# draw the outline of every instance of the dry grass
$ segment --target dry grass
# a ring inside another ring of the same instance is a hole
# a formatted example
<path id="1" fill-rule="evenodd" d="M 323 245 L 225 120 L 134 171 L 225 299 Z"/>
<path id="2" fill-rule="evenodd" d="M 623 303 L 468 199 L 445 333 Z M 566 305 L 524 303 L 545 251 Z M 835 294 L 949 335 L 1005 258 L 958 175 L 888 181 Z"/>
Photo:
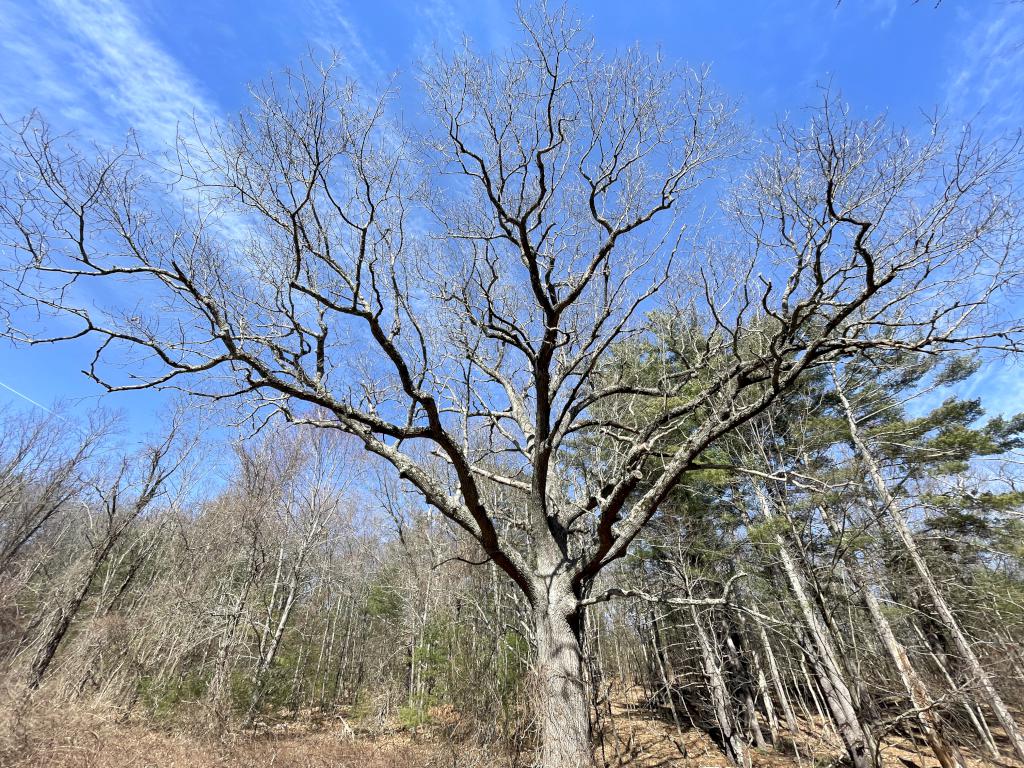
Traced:
<path id="1" fill-rule="evenodd" d="M 371 740 L 353 739 L 341 724 L 326 723 L 321 727 L 274 727 L 258 733 L 230 733 L 219 738 L 204 733 L 202 728 L 166 730 L 125 719 L 123 713 L 105 706 L 57 706 L 42 696 L 7 693 L 0 704 L 0 766 L 7 768 L 344 768 L 435 768 L 452 765 L 451 759 L 438 744 L 418 743 L 406 735 L 391 735 Z"/>
<path id="2" fill-rule="evenodd" d="M 158 728 L 126 717 L 124 712 L 99 704 L 62 704 L 43 693 L 28 696 L 22 691 L 0 690 L 0 768 L 465 768 L 514 765 L 513 760 L 430 737 L 429 731 L 415 738 L 410 733 L 394 730 L 373 735 L 354 734 L 343 719 L 267 726 L 256 733 L 231 733 L 214 737 L 202 709 L 194 710 L 191 721 L 182 719 L 172 728 Z M 605 719 L 598 764 L 613 768 L 728 768 L 726 759 L 707 735 L 692 727 L 679 733 L 671 723 L 655 715 L 626 694 L 614 699 L 611 719 Z M 840 764 L 841 750 L 812 723 L 803 723 L 804 731 L 796 740 L 800 758 L 777 751 L 753 751 L 754 768 L 813 768 Z M 909 743 L 890 742 L 883 751 L 884 764 L 893 768 L 935 768 L 935 760 Z M 995 762 L 965 753 L 971 768 L 1020 768 L 1010 761 Z"/>

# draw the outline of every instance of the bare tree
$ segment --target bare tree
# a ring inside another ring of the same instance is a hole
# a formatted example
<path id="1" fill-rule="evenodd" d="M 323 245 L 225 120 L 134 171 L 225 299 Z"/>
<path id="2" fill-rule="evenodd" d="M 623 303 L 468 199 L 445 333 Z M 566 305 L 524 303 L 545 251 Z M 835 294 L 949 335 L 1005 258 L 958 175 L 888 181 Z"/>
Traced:
<path id="1" fill-rule="evenodd" d="M 591 763 L 590 717 L 582 666 L 583 609 L 597 574 L 623 556 L 685 473 L 701 468 L 701 452 L 764 409 L 814 367 L 878 348 L 938 350 L 992 337 L 986 307 L 1015 285 L 1019 235 L 1016 202 L 1008 191 L 1012 157 L 960 132 L 951 142 L 937 127 L 920 141 L 879 121 L 855 122 L 831 96 L 802 130 L 786 125 L 731 198 L 727 214 L 692 236 L 678 220 L 694 193 L 739 148 L 730 108 L 701 72 L 675 67 L 635 49 L 606 58 L 564 13 L 523 13 L 521 43 L 505 57 L 484 59 L 467 50 L 429 64 L 421 78 L 438 129 L 414 143 L 389 118 L 388 96 L 368 100 L 330 68 L 292 72 L 254 90 L 255 107 L 200 141 L 180 143 L 174 197 L 165 196 L 166 175 L 133 144 L 112 154 L 81 151 L 33 117 L 13 129 L 0 201 L 12 269 L 6 285 L 23 306 L 13 310 L 8 336 L 30 343 L 93 338 L 98 352 L 87 374 L 110 391 L 176 386 L 206 397 L 242 398 L 259 424 L 272 415 L 353 435 L 466 534 L 517 584 L 530 604 L 536 642 L 541 766 L 563 768 Z M 619 366 L 613 351 L 626 341 L 651 341 L 654 323 L 685 337 L 678 360 Z M 71 330 L 39 334 L 20 324 L 25 308 L 60 314 Z M 104 309 L 82 291 L 87 284 L 121 284 L 129 300 Z"/>
<path id="2" fill-rule="evenodd" d="M 261 476 L 267 472 L 260 465 L 269 465 L 274 497 L 261 513 L 269 517 L 270 533 L 277 543 L 272 584 L 265 611 L 258 624 L 257 658 L 252 677 L 252 691 L 245 724 L 252 724 L 265 694 L 268 674 L 275 661 L 304 583 L 309 577 L 310 561 L 332 532 L 339 530 L 338 519 L 346 486 L 355 475 L 340 435 L 307 432 L 288 436 L 270 432 L 256 451 L 240 451 L 245 476 Z"/>
<path id="3" fill-rule="evenodd" d="M 109 417 L 94 413 L 87 427 L 80 433 L 77 426 L 65 421 L 60 415 L 50 414 L 46 419 L 36 419 L 27 414 L 1 413 L 0 418 L 0 521 L 0 575 L 5 572 L 23 549 L 57 515 L 71 502 L 84 486 L 83 467 L 111 426 Z"/>
<path id="4" fill-rule="evenodd" d="M 166 482 L 181 462 L 181 458 L 170 453 L 176 446 L 176 433 L 173 429 L 165 440 L 146 449 L 140 461 L 134 462 L 127 459 L 117 468 L 112 477 L 101 485 L 95 485 L 96 507 L 88 512 L 93 524 L 88 549 L 77 568 L 72 569 L 73 579 L 66 589 L 55 595 L 28 672 L 27 683 L 30 688 L 38 687 L 78 612 L 87 598 L 100 571 L 116 546 L 142 514 L 162 493 Z M 132 464 L 140 465 L 137 472 Z"/>

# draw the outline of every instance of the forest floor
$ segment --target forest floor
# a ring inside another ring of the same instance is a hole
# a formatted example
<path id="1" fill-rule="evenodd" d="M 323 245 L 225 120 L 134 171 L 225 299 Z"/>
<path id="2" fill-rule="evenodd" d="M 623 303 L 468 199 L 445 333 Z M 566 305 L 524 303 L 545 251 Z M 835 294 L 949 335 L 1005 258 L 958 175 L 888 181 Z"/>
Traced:
<path id="1" fill-rule="evenodd" d="M 475 768 L 526 765 L 529 761 L 448 742 L 427 731 L 415 734 L 397 729 L 374 735 L 354 734 L 342 718 L 313 723 L 284 722 L 253 732 L 233 732 L 216 738 L 202 734 L 202 729 L 160 728 L 130 719 L 115 710 L 98 706 L 55 706 L 41 699 L 5 698 L 0 704 L 0 768 Z M 613 768 L 728 768 L 725 757 L 707 734 L 695 728 L 676 728 L 672 721 L 643 706 L 639 696 L 614 696 L 602 719 L 597 764 Z M 785 750 L 752 750 L 754 768 L 823 768 L 842 764 L 839 747 L 819 726 L 805 722 L 799 737 L 787 743 Z M 888 740 L 882 755 L 887 768 L 935 768 L 936 763 L 923 748 Z M 1022 768 L 1018 762 L 987 759 L 965 752 L 970 768 Z"/>
<path id="2" fill-rule="evenodd" d="M 645 704 L 646 696 L 634 689 L 613 696 L 609 706 L 611 716 L 603 730 L 605 736 L 598 755 L 604 765 L 614 768 L 728 768 L 730 764 L 707 732 L 686 725 L 676 728 L 668 710 L 656 715 Z M 780 736 L 780 744 L 764 749 L 751 749 L 751 757 L 754 768 L 819 768 L 844 765 L 843 751 L 836 735 L 817 719 L 800 718 L 797 724 L 800 732 L 796 737 Z M 883 742 L 882 763 L 887 768 L 940 768 L 924 743 L 916 745 L 909 739 L 891 736 Z M 1012 758 L 1008 743 L 1000 731 L 994 729 L 994 736 L 1001 747 L 1002 757 L 997 760 L 965 748 L 961 751 L 969 768 L 1021 768 L 1022 764 Z"/>

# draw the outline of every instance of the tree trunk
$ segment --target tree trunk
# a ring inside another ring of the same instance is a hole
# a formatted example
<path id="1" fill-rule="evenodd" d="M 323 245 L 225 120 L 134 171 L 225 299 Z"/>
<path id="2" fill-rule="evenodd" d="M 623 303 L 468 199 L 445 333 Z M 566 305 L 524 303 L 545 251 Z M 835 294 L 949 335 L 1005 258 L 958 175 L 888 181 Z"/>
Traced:
<path id="1" fill-rule="evenodd" d="M 536 713 L 540 734 L 540 755 L 539 768 L 589 768 L 593 763 L 589 702 L 583 668 L 582 638 L 583 622 L 576 600 L 567 586 L 561 595 L 549 593 L 551 599 L 542 601 L 534 608 L 533 619 L 537 645 L 537 676 L 538 680 Z"/>
<path id="2" fill-rule="evenodd" d="M 29 672 L 27 681 L 29 688 L 34 689 L 39 687 L 57 651 L 82 605 L 88 596 L 94 580 L 111 552 L 130 522 L 130 519 L 108 531 L 91 556 L 82 577 L 66 601 L 58 603 L 50 619 L 40 647 L 33 660 Z"/>
<path id="3" fill-rule="evenodd" d="M 262 642 L 260 656 L 253 674 L 250 702 L 244 723 L 245 729 L 251 726 L 261 705 L 266 691 L 268 674 L 276 659 L 294 605 L 299 584 L 298 565 L 293 570 L 289 580 L 288 591 L 274 630 L 269 639 Z"/>
<path id="4" fill-rule="evenodd" d="M 751 660 L 756 683 L 756 688 L 764 707 L 772 743 L 778 745 L 780 727 L 764 667 L 764 662 L 761 656 L 764 649 L 758 645 L 760 638 L 752 633 L 746 617 L 742 610 L 735 610 L 734 616 L 743 638 Z M 737 607 L 741 607 L 744 597 L 741 587 L 735 597 Z M 754 622 L 759 623 L 755 617 Z"/>
<path id="5" fill-rule="evenodd" d="M 667 702 L 679 740 L 679 744 L 683 744 L 683 736 L 681 722 L 675 702 L 675 695 L 669 673 L 669 664 L 667 658 L 667 651 L 662 639 L 656 612 L 652 609 L 650 614 L 652 632 L 651 636 L 653 648 L 656 657 L 659 676 L 665 691 Z"/>
<path id="6" fill-rule="evenodd" d="M 767 746 L 761 730 L 751 684 L 750 673 L 744 661 L 738 644 L 729 627 L 725 626 L 723 630 L 724 642 L 730 664 L 734 675 L 739 685 L 738 695 L 744 708 L 747 731 L 751 736 L 756 747 L 763 749 Z"/>
<path id="7" fill-rule="evenodd" d="M 219 727 L 223 725 L 229 715 L 230 701 L 230 672 L 233 653 L 238 634 L 238 629 L 242 622 L 243 613 L 247 608 L 249 592 L 256 579 L 256 571 L 251 570 L 238 598 L 224 616 L 224 626 L 220 633 L 214 668 L 207 690 L 207 694 L 213 706 Z M 220 599 L 227 601 L 231 597 L 226 591 Z"/>
<path id="8" fill-rule="evenodd" d="M 985 747 L 990 757 L 998 759 L 1000 755 L 999 751 L 987 727 L 975 709 L 974 703 L 970 698 L 960 701 L 966 714 L 981 742 Z M 958 686 L 941 654 L 935 650 L 917 623 L 912 621 L 911 625 L 932 660 L 941 673 L 948 687 L 949 692 L 954 693 L 958 692 Z"/>
<path id="9" fill-rule="evenodd" d="M 695 607 L 690 606 L 691 616 L 700 648 L 702 666 L 710 696 L 715 718 L 720 734 L 719 744 L 728 758 L 735 765 L 748 768 L 751 764 L 748 751 L 735 723 L 729 692 L 722 674 L 720 656 L 715 654 L 709 633 Z"/>
<path id="10" fill-rule="evenodd" d="M 28 675 L 28 686 L 32 689 L 38 688 L 81 605 L 87 596 L 92 580 L 95 574 L 94 570 L 90 570 L 70 600 L 65 604 L 57 606 L 48 627 L 41 645 L 32 662 Z"/>
<path id="11" fill-rule="evenodd" d="M 787 693 L 786 686 L 779 669 L 777 660 L 764 626 L 760 619 L 755 616 L 754 620 L 760 645 L 764 652 L 773 685 L 786 718 L 787 726 L 791 734 L 795 736 L 799 733 L 796 717 Z"/>
<path id="12" fill-rule="evenodd" d="M 874 457 L 861 437 L 853 411 L 836 377 L 836 390 L 843 407 L 851 435 L 853 445 L 866 467 L 878 497 L 906 553 L 913 564 L 945 629 L 974 680 L 985 695 L 987 702 L 1002 726 L 1015 754 L 1019 759 L 1024 760 L 1024 739 L 1014 719 L 997 690 L 990 676 L 983 666 L 932 576 L 931 570 L 918 549 L 911 530 L 897 509 L 895 499 L 890 492 Z"/>
<path id="13" fill-rule="evenodd" d="M 942 725 L 934 709 L 934 702 L 923 679 L 911 662 L 905 646 L 899 641 L 874 592 L 874 585 L 866 570 L 854 554 L 844 551 L 840 563 L 856 589 L 861 600 L 882 643 L 896 668 L 922 731 L 941 768 L 963 768 L 966 764 L 957 746 L 946 739 L 943 733 Z M 841 531 L 823 507 L 821 513 L 833 536 L 839 536 Z"/>
<path id="14" fill-rule="evenodd" d="M 781 534 L 775 534 L 775 540 L 782 566 L 801 614 L 806 632 L 801 645 L 812 667 L 828 708 L 854 768 L 869 768 L 874 762 L 873 738 L 866 724 L 861 722 L 850 688 L 843 675 L 838 652 L 831 640 L 824 622 L 818 615 L 808 593 L 803 574 L 786 541 Z M 765 520 L 775 520 L 775 514 L 763 488 L 754 487 Z"/>

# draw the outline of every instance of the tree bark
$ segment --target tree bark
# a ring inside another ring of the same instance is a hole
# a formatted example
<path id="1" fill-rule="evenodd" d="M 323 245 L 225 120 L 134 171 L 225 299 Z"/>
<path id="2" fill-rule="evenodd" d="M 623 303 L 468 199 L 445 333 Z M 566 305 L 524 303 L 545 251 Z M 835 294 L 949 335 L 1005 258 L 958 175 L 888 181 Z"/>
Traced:
<path id="1" fill-rule="evenodd" d="M 540 768 L 589 768 L 593 763 L 589 702 L 583 667 L 582 637 L 583 631 L 582 615 L 575 597 L 567 584 L 550 586 L 545 599 L 539 600 L 532 613 L 537 645 L 537 675 L 538 681 L 536 714 L 540 735 Z"/>
<path id="2" fill-rule="evenodd" d="M 72 622 L 89 592 L 93 580 L 102 562 L 93 560 L 73 594 L 67 602 L 56 607 L 40 647 L 32 661 L 27 680 L 29 688 L 34 689 L 39 687 L 50 665 Z"/>
<path id="3" fill-rule="evenodd" d="M 714 651 L 709 633 L 695 607 L 690 606 L 691 616 L 700 648 L 702 666 L 710 695 L 715 718 L 720 734 L 720 745 L 731 762 L 738 766 L 749 768 L 751 764 L 747 748 L 738 730 L 735 720 L 728 689 L 721 671 L 721 658 Z"/>
<path id="4" fill-rule="evenodd" d="M 760 645 L 764 652 L 773 687 L 775 690 L 784 713 L 789 731 L 794 736 L 799 733 L 796 717 L 787 693 L 786 686 L 779 669 L 777 660 L 764 626 L 760 619 L 755 616 L 754 620 Z"/>
<path id="5" fill-rule="evenodd" d="M 874 592 L 874 585 L 867 572 L 855 555 L 844 551 L 840 563 L 856 590 L 882 643 L 896 668 L 922 731 L 941 768 L 963 768 L 966 764 L 957 746 L 945 739 L 941 723 L 934 709 L 934 702 L 925 682 L 911 662 L 905 646 L 899 641 Z M 833 536 L 839 536 L 839 528 L 823 507 L 822 516 Z"/>
<path id="6" fill-rule="evenodd" d="M 749 670 L 744 662 L 743 657 L 729 626 L 725 626 L 723 630 L 724 640 L 728 660 L 739 685 L 738 695 L 743 705 L 747 731 L 751 736 L 756 747 L 763 748 L 767 746 L 761 730 L 752 688 Z"/>

